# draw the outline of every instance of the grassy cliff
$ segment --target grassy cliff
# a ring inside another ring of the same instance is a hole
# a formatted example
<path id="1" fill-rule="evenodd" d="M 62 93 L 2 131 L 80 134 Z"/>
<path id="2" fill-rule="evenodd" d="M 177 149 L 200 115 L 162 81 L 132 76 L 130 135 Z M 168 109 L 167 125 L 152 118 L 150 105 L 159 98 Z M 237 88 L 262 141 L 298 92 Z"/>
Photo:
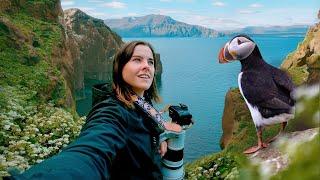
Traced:
<path id="1" fill-rule="evenodd" d="M 5 1 L 0 12 L 0 176 L 6 175 L 9 167 L 17 167 L 22 170 L 58 152 L 60 148 L 66 145 L 79 133 L 83 120 L 76 115 L 70 89 L 65 78 L 62 73 L 63 68 L 63 64 L 56 61 L 55 54 L 63 49 L 64 44 L 64 31 L 61 25 L 55 20 L 59 17 L 49 8 L 56 7 L 59 1 L 21 1 L 22 5 L 17 1 Z"/>

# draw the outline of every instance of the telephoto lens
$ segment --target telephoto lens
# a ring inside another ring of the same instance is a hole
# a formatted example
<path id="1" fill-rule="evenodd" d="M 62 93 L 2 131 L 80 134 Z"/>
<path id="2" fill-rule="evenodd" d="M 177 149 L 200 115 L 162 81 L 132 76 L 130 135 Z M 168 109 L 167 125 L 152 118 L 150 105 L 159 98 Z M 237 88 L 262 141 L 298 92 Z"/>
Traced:
<path id="1" fill-rule="evenodd" d="M 167 131 L 160 135 L 160 141 L 167 140 L 168 148 L 166 153 L 162 159 L 162 170 L 163 178 L 167 180 L 178 180 L 183 179 L 184 175 L 183 160 L 183 155 L 186 129 L 188 129 L 193 123 L 192 119 L 192 115 L 190 114 L 186 105 L 180 104 L 180 106 L 169 106 L 169 116 L 172 118 L 172 122 L 179 124 L 183 128 L 181 132 L 177 132 Z"/>

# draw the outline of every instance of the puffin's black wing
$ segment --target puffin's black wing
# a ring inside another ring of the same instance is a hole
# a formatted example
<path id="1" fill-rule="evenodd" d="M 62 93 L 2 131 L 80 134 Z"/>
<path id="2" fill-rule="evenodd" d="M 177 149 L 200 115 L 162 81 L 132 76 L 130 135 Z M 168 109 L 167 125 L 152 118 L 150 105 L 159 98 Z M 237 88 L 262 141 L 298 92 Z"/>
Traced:
<path id="1" fill-rule="evenodd" d="M 270 66 L 273 79 L 277 86 L 282 96 L 282 100 L 289 104 L 291 106 L 295 105 L 294 104 L 294 100 L 292 96 L 291 96 L 295 86 L 292 81 L 290 77 L 283 71 L 274 67 Z"/>
<path id="2" fill-rule="evenodd" d="M 254 71 L 246 71 L 242 73 L 241 83 L 241 87 L 244 95 L 248 102 L 252 105 L 258 107 L 259 112 L 261 113 L 263 117 L 270 117 L 278 114 L 290 112 L 291 107 L 289 103 L 283 100 L 284 98 L 282 97 L 284 93 L 280 92 L 271 75 L 269 74 L 264 74 L 260 72 Z"/>

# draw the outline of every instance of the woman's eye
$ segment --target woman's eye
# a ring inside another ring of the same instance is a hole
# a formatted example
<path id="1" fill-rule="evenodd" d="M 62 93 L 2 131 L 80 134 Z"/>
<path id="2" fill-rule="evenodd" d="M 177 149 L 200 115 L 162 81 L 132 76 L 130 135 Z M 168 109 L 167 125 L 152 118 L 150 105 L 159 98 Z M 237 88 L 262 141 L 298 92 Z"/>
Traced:
<path id="1" fill-rule="evenodd" d="M 153 60 L 149 60 L 148 62 L 150 65 L 154 65 L 154 61 Z"/>
<path id="2" fill-rule="evenodd" d="M 133 61 L 140 62 L 140 58 L 134 58 Z"/>

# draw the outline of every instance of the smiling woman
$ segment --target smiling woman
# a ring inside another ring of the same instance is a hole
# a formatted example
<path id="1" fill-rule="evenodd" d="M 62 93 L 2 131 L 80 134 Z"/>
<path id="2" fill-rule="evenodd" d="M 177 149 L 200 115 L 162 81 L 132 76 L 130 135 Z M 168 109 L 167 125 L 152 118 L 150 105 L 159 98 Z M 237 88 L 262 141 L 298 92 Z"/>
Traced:
<path id="1" fill-rule="evenodd" d="M 122 74 L 124 81 L 126 81 L 139 96 L 143 96 L 145 90 L 149 89 L 153 81 L 154 74 L 155 70 L 154 63 L 153 53 L 149 47 L 144 45 L 137 45 L 131 58 L 128 62 L 124 67 Z"/>
<path id="2" fill-rule="evenodd" d="M 149 100 L 154 100 L 155 102 L 159 102 L 160 98 L 157 92 L 156 84 L 154 76 L 156 60 L 154 50 L 150 44 L 142 41 L 133 41 L 125 45 L 116 56 L 114 61 L 113 70 L 113 88 L 117 95 L 120 100 L 130 107 L 134 106 L 133 105 L 131 96 L 133 92 L 134 93 Z"/>
<path id="3" fill-rule="evenodd" d="M 159 102 L 154 75 L 155 69 L 154 65 L 156 60 L 154 51 L 150 44 L 142 41 L 134 41 L 124 45 L 115 56 L 113 66 L 113 82 L 112 86 L 113 92 L 102 101 L 94 106 L 88 115 L 86 122 L 78 138 L 68 146 L 59 154 L 48 159 L 34 166 L 22 174 L 14 174 L 9 178 L 16 179 L 120 179 L 162 179 L 163 177 L 161 172 L 160 159 L 167 151 L 167 145 L 166 141 L 160 142 L 159 135 L 165 130 L 181 132 L 181 127 L 177 124 L 161 121 L 162 124 L 158 126 L 154 124 L 154 119 L 136 102 L 136 98 L 148 105 L 148 110 L 152 109 L 157 115 L 161 116 L 159 112 L 153 108 L 151 101 Z"/>

